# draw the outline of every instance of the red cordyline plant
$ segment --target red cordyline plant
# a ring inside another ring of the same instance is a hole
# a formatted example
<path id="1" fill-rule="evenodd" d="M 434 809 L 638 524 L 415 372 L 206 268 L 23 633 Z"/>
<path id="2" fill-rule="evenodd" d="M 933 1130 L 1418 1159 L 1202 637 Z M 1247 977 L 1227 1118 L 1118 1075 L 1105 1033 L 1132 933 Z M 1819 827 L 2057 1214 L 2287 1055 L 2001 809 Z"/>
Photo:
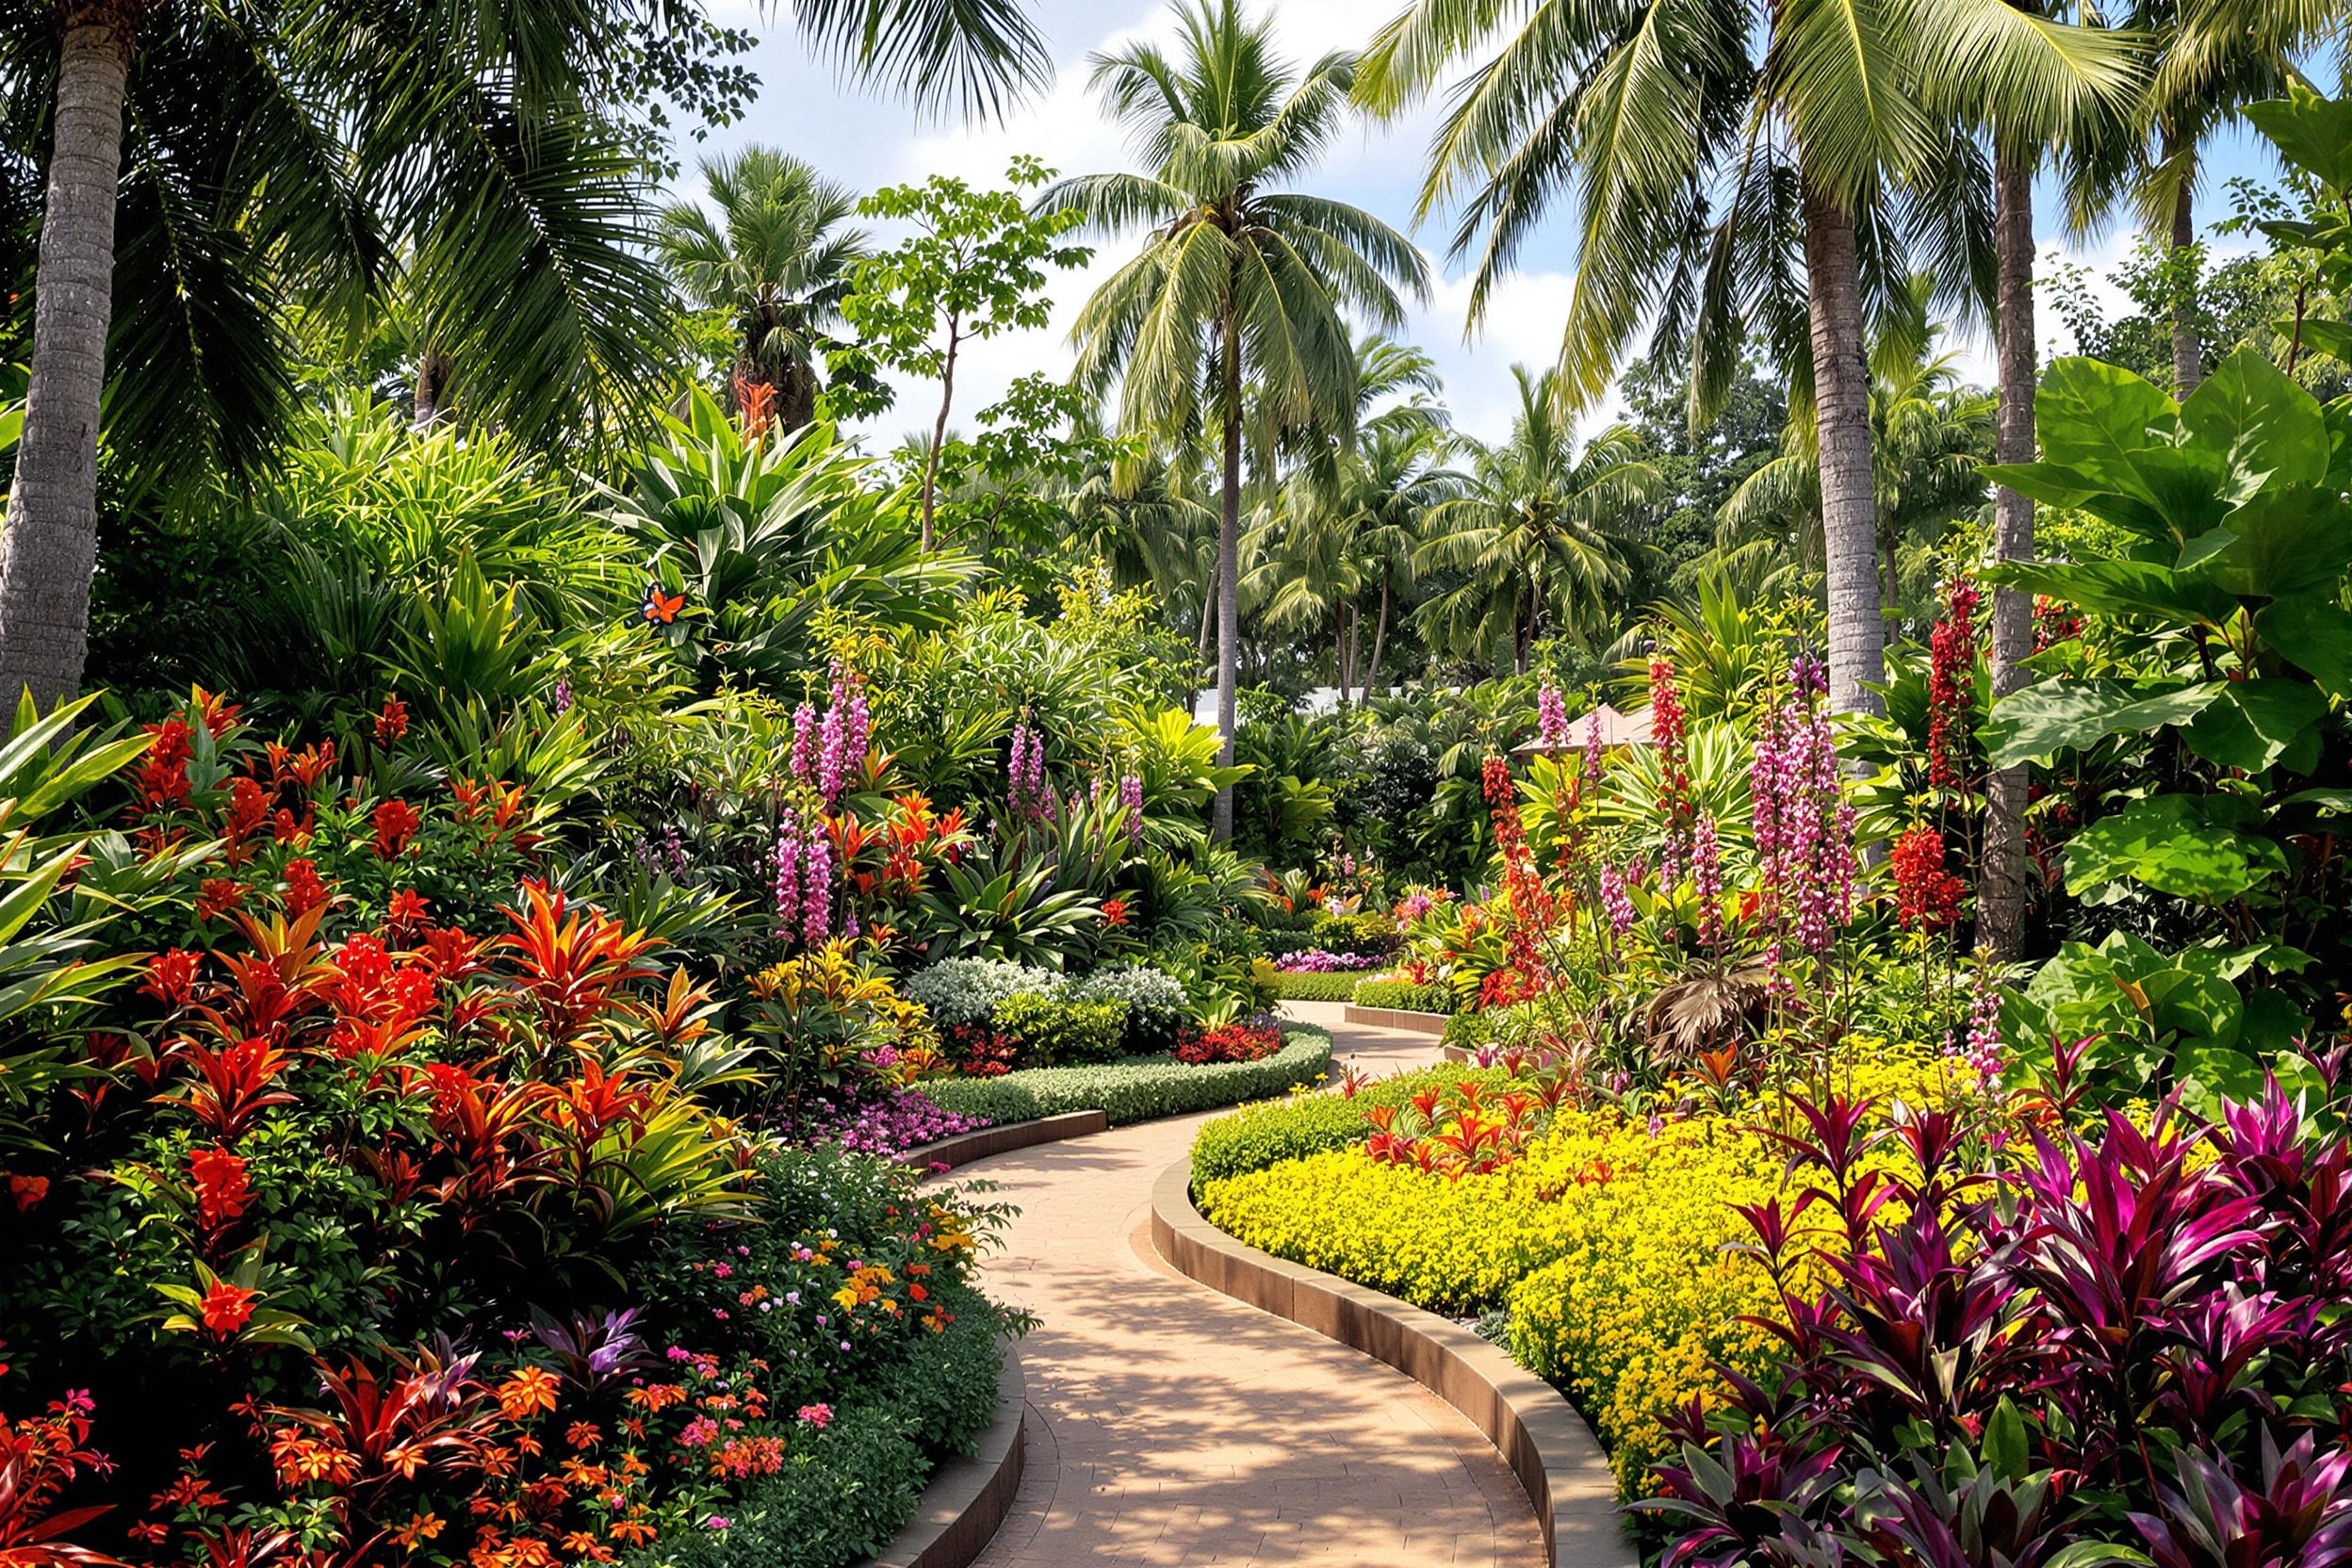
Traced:
<path id="1" fill-rule="evenodd" d="M 1661 822 L 1660 887 L 1671 890 L 1690 862 L 1696 808 L 1687 758 L 1687 715 L 1679 696 L 1673 662 L 1663 654 L 1652 654 L 1649 662 L 1651 737 L 1659 766 L 1658 809 Z"/>
<path id="2" fill-rule="evenodd" d="M 104 1475 L 111 1468 L 106 1457 L 90 1446 L 91 1405 L 88 1395 L 76 1393 L 50 1405 L 44 1414 L 12 1421 L 0 1412 L 0 1568 L 120 1568 L 115 1560 L 65 1539 L 108 1511 L 103 1504 L 58 1510 L 56 1505 L 66 1489 L 84 1474 Z"/>
<path id="3" fill-rule="evenodd" d="M 1787 1135 L 1794 1196 L 1748 1209 L 1758 1261 L 1783 1287 L 1779 1364 L 1758 1380 L 1726 1372 L 1727 1397 L 1682 1415 L 1683 1460 L 1658 1471 L 1662 1498 L 1646 1505 L 1682 1522 L 1665 1563 L 1752 1568 L 1889 1561 L 2054 1568 L 2102 1561 L 2152 1561 L 2169 1568 L 2352 1563 L 2351 1322 L 2341 1308 L 2352 1284 L 2352 1151 L 2331 1112 L 2325 1129 L 2276 1085 L 2206 1126 L 2164 1104 L 2144 1128 L 2111 1112 L 2091 1135 L 2067 1131 L 2076 1098 L 2064 1051 L 2053 1089 L 1967 1112 L 1897 1112 L 1887 1131 L 1865 1135 L 1870 1107 L 1833 1098 L 1801 1105 L 1803 1130 Z M 1986 1155 L 2021 1119 L 2034 1127 L 2021 1159 Z M 1801 1288 L 1807 1259 L 1830 1272 L 1824 1289 Z"/>

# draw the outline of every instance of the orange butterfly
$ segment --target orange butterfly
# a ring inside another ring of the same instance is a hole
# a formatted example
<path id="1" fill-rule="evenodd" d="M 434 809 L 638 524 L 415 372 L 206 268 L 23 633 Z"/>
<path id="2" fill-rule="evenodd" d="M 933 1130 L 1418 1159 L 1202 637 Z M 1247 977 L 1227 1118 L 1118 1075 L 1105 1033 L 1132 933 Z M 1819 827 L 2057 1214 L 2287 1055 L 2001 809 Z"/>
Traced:
<path id="1" fill-rule="evenodd" d="M 675 596 L 664 595 L 658 580 L 649 582 L 640 606 L 640 615 L 645 623 L 666 627 L 673 623 L 686 603 L 686 595 L 682 592 Z"/>

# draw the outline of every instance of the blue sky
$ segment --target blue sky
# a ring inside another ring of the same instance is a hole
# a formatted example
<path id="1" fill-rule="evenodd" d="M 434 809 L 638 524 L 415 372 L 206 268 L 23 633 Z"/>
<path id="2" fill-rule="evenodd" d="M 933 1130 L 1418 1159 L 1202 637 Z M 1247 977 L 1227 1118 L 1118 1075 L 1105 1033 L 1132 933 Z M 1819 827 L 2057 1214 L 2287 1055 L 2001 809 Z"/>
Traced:
<path id="1" fill-rule="evenodd" d="M 997 179 L 1013 155 L 1032 152 L 1066 174 L 1130 167 L 1120 136 L 1102 118 L 1086 90 L 1087 54 L 1132 38 L 1172 38 L 1171 12 L 1164 0 L 1041 0 L 1034 7 L 1058 67 L 1053 88 L 1012 110 L 1002 124 L 925 122 L 887 93 L 847 82 L 810 59 L 789 25 L 745 0 L 714 0 L 713 15 L 762 36 L 748 63 L 763 81 L 758 101 L 743 121 L 685 150 L 685 194 L 699 188 L 691 171 L 694 154 L 759 140 L 796 154 L 860 191 L 948 171 L 977 182 Z M 1489 440 L 1505 435 L 1514 400 L 1508 370 L 1514 361 L 1542 366 L 1556 354 L 1574 261 L 1574 230 L 1558 218 L 1524 251 L 1522 270 L 1499 289 L 1477 337 L 1464 340 L 1466 282 L 1442 260 L 1451 225 L 1438 215 L 1414 232 L 1439 277 L 1429 302 L 1415 309 L 1407 335 L 1435 355 L 1446 381 L 1446 398 L 1462 430 Z M 1318 192 L 1363 206 L 1403 229 L 1410 226 L 1437 107 L 1429 106 L 1391 123 L 1362 126 L 1344 135 L 1313 182 Z M 1094 283 L 1125 251 L 1116 241 L 1101 246 L 1094 268 L 1064 274 L 1056 285 L 1053 326 L 977 346 L 959 373 L 956 423 L 964 425 L 1017 374 L 1068 367 L 1068 325 Z M 1258 0 L 1250 8 L 1272 11 L 1283 51 L 1302 63 L 1331 48 L 1360 48 L 1398 0 Z M 2206 201 L 2217 209 L 2221 182 L 2233 173 L 2266 173 L 2265 161 L 2238 138 L 2216 149 Z M 927 424 L 936 391 L 908 385 L 876 432 L 888 440 Z M 2118 231 L 2068 253 L 2098 268 L 2127 253 L 2131 237 Z M 1981 345 L 1961 343 L 1979 379 L 1990 379 L 1990 358 Z M 2041 223 L 2046 248 L 2061 247 L 2054 216 Z M 2057 326 L 2044 312 L 2046 339 Z"/>

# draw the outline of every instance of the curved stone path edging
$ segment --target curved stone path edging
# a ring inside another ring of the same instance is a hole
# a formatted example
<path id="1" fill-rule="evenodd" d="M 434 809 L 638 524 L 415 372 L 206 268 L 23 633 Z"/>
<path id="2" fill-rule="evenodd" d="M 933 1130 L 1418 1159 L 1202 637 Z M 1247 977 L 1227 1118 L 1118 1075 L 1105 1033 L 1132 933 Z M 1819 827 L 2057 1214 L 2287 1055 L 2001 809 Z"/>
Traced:
<path id="1" fill-rule="evenodd" d="M 956 1168 L 983 1158 L 1047 1143 L 1093 1135 L 1108 1130 L 1107 1114 L 1099 1108 L 988 1126 L 904 1151 L 897 1157 L 902 1163 L 933 1171 Z"/>
<path id="2" fill-rule="evenodd" d="M 977 1441 L 972 1455 L 951 1460 L 936 1468 L 921 1497 L 915 1515 L 882 1552 L 859 1564 L 858 1568 L 968 1568 L 988 1546 L 1013 1503 L 1023 1470 L 1027 1393 L 1019 1346 L 1007 1343 L 995 1415 Z"/>
<path id="3" fill-rule="evenodd" d="M 1349 1002 L 1345 1006 L 1344 1022 L 1349 1025 L 1397 1030 L 1411 1033 L 1442 1036 L 1452 1015 L 1411 1010 L 1361 1006 Z"/>
<path id="4" fill-rule="evenodd" d="M 1472 1422 L 1409 1377 L 1331 1340 L 1207 1289 L 1172 1269 L 1151 1246 L 1151 1184 L 1188 1149 L 1204 1112 L 988 1157 L 964 1168 L 1020 1212 L 986 1269 L 990 1292 L 1040 1319 L 1021 1347 L 1029 1388 L 1028 1453 L 1016 1502 L 977 1568 L 1173 1568 L 1188 1564 L 1412 1568 L 1539 1568 L 1549 1557 L 1521 1483 Z M 1433 1040 L 1392 1032 L 1342 1028 L 1342 1063 L 1378 1073 L 1434 1060 Z M 1340 1007 L 1292 1006 L 1294 1017 L 1336 1025 Z"/>
<path id="5" fill-rule="evenodd" d="M 1232 1237 L 1202 1217 L 1191 1200 L 1189 1159 L 1167 1167 L 1152 1190 L 1152 1236 L 1160 1254 L 1185 1275 L 1217 1291 L 1355 1348 L 1408 1375 L 1471 1419 L 1514 1470 L 1537 1513 L 1553 1568 L 1635 1568 L 1639 1559 L 1623 1532 L 1610 1468 L 1590 1429 L 1556 1390 L 1511 1361 L 1506 1353 L 1467 1328 L 1381 1292 L 1271 1255 Z"/>

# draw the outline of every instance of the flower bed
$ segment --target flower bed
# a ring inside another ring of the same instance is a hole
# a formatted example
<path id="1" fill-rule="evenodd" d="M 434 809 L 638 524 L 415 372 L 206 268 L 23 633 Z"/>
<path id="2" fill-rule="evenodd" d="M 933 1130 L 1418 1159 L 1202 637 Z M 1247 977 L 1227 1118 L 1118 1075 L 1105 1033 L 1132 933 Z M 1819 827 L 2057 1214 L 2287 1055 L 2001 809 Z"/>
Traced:
<path id="1" fill-rule="evenodd" d="M 1365 1087 L 1353 1102 L 1335 1096 L 1304 1097 L 1287 1105 L 1255 1107 L 1205 1127 L 1193 1153 L 1200 1210 L 1214 1224 L 1258 1249 L 1461 1317 L 1504 1310 L 1512 1355 L 1576 1398 L 1609 1448 L 1623 1494 L 1640 1495 L 1651 1465 L 1672 1454 L 1667 1421 L 1684 1403 L 1717 1387 L 1710 1364 L 1759 1367 L 1774 1341 L 1742 1316 L 1772 1315 L 1778 1301 L 1769 1275 L 1728 1249 L 1749 1236 L 1735 1204 L 1761 1201 L 1778 1190 L 1784 1155 L 1749 1123 L 1706 1113 L 1652 1121 L 1609 1110 L 1560 1110 L 1515 1159 L 1487 1172 L 1452 1175 L 1371 1156 L 1362 1145 L 1376 1120 L 1466 1082 L 1491 1105 L 1511 1088 L 1511 1076 L 1499 1070 L 1436 1070 Z M 1870 1091 L 1923 1103 L 1943 1093 L 1944 1066 L 1899 1057 L 1854 1070 Z M 1439 1143 L 1462 1132 L 1456 1121 L 1430 1133 Z"/>
<path id="2" fill-rule="evenodd" d="M 892 1156 L 913 1148 L 990 1126 L 989 1119 L 946 1111 L 919 1086 L 871 1093 L 851 1091 L 812 1096 L 802 1107 L 799 1117 L 778 1122 L 776 1131 L 786 1139 L 812 1142 L 833 1142 L 853 1152 Z"/>
<path id="3" fill-rule="evenodd" d="M 1286 1024 L 1284 1047 L 1261 1061 L 1189 1066 L 1168 1057 L 1137 1057 L 1101 1066 L 1027 1070 L 985 1079 L 952 1079 L 927 1085 L 929 1094 L 945 1109 L 1000 1123 L 1100 1108 L 1113 1126 L 1233 1104 L 1277 1094 L 1319 1078 L 1329 1065 L 1332 1043 L 1323 1030 Z"/>

